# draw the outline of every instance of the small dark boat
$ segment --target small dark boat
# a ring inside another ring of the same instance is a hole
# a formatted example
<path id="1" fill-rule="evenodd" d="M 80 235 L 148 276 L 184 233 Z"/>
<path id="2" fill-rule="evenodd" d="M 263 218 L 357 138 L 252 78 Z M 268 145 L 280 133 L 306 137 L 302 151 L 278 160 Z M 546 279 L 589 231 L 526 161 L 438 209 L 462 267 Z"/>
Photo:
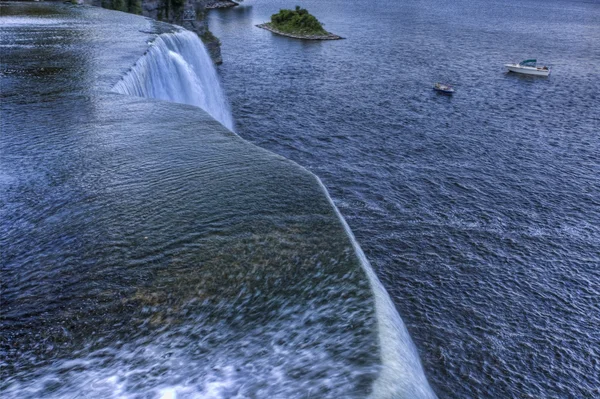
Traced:
<path id="1" fill-rule="evenodd" d="M 454 89 L 451 85 L 444 84 L 437 82 L 433 87 L 433 89 L 439 92 L 443 93 L 450 94 L 454 93 L 455 90 Z"/>

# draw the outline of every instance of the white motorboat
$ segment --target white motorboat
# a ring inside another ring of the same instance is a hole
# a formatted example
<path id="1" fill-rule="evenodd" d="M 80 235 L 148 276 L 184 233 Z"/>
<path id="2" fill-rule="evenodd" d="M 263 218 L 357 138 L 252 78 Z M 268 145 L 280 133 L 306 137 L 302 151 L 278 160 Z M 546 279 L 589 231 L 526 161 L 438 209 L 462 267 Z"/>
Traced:
<path id="1" fill-rule="evenodd" d="M 539 76 L 549 76 L 551 70 L 546 66 L 540 67 L 536 66 L 537 60 L 535 59 L 529 59 L 516 64 L 505 64 L 505 67 L 511 72 Z"/>

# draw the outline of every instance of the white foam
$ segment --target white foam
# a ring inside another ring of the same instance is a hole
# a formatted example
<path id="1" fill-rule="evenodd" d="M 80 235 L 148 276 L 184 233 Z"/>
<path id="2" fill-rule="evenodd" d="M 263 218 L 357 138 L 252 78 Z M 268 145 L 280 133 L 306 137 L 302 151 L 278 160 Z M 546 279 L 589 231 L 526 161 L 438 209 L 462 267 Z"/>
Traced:
<path id="1" fill-rule="evenodd" d="M 9 27 L 32 26 L 43 26 L 60 25 L 65 23 L 65 20 L 63 20 L 52 18 L 25 17 L 10 16 L 0 16 L 0 27 Z"/>

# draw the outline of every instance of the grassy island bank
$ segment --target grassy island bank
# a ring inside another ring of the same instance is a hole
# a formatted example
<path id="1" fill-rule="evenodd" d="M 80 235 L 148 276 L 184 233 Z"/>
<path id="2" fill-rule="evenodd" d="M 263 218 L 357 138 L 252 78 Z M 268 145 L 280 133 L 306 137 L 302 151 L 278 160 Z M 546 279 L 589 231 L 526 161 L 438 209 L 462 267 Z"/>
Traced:
<path id="1" fill-rule="evenodd" d="M 326 31 L 318 20 L 305 9 L 296 6 L 295 10 L 282 9 L 276 14 L 272 14 L 270 22 L 258 25 L 258 27 L 269 30 L 274 33 L 294 38 L 316 40 L 332 40 L 341 39 L 343 38 Z"/>

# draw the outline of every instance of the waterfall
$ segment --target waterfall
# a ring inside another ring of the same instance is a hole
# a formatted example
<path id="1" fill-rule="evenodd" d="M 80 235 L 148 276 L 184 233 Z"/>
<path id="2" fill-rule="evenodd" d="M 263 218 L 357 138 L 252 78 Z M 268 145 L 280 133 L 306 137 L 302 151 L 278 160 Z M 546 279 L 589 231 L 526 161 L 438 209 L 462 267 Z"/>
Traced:
<path id="1" fill-rule="evenodd" d="M 183 30 L 173 33 L 161 34 L 154 41 L 148 51 L 114 87 L 113 91 L 123 94 L 158 99 L 197 106 L 203 109 L 228 129 L 233 130 L 233 121 L 230 109 L 225 97 L 212 61 L 203 44 L 195 33 Z"/>
<path id="2" fill-rule="evenodd" d="M 408 332 L 389 295 L 379 280 L 346 221 L 333 201 L 321 180 L 317 176 L 316 178 L 343 226 L 351 242 L 371 285 L 375 299 L 375 303 L 381 349 L 381 359 L 383 367 L 378 378 L 373 385 L 373 391 L 369 399 L 397 399 L 401 398 L 412 399 L 436 399 L 437 397 L 431 388 L 424 373 L 417 350 L 412 341 Z"/>
<path id="3" fill-rule="evenodd" d="M 178 32 L 159 35 L 154 41 L 149 50 L 115 86 L 113 90 L 122 94 L 159 99 L 198 106 L 203 109 L 229 129 L 233 131 L 233 122 L 228 104 L 221 88 L 215 68 L 206 50 L 196 34 L 182 30 Z M 370 399 L 416 398 L 423 399 L 436 399 L 435 395 L 426 379 L 417 351 L 402 320 L 388 294 L 378 279 L 344 219 L 332 200 L 323 184 L 317 176 L 318 182 L 344 228 L 351 242 L 370 283 L 375 300 L 376 315 L 378 322 L 378 337 L 380 342 L 382 367 L 378 377 L 373 385 Z M 163 397 L 171 397 L 179 388 L 164 389 Z M 234 379 L 226 383 L 237 384 L 234 377 L 226 376 Z"/>

